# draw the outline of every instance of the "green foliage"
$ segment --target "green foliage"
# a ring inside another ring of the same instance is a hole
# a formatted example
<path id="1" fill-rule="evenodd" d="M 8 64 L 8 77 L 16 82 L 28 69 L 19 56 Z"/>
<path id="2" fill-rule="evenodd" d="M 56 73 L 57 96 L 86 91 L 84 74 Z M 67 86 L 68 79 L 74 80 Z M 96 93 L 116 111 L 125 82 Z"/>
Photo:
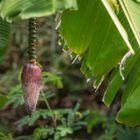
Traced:
<path id="1" fill-rule="evenodd" d="M 118 64 L 124 55 L 128 50 L 126 42 L 123 40 L 121 35 L 114 22 L 105 8 L 101 1 L 94 1 L 90 0 L 86 1 L 79 0 L 78 3 L 79 7 L 79 11 L 66 11 L 62 16 L 62 20 L 60 30 L 60 32 L 62 36 L 66 41 L 68 47 L 73 51 L 78 54 L 85 53 L 83 59 L 85 59 L 83 64 L 81 69 L 83 73 L 87 74 L 86 73 L 88 69 L 91 70 L 91 71 L 96 78 L 101 77 L 104 75 L 108 74 L 108 73 L 114 66 Z M 115 41 L 117 38 L 117 42 Z M 119 20 L 118 23 L 116 24 L 119 24 Z M 101 27 L 104 26 L 104 28 Z M 113 14 L 113 9 L 112 12 Z M 122 29 L 121 25 L 120 26 Z"/>
<path id="2" fill-rule="evenodd" d="M 81 113 L 77 111 L 79 110 L 75 110 L 75 108 L 73 109 L 61 109 L 53 110 L 54 115 L 55 113 L 55 118 L 52 117 L 54 117 L 50 111 L 46 109 L 41 109 L 33 113 L 31 118 L 28 116 L 26 116 L 21 119 L 17 122 L 18 127 L 22 127 L 28 124 L 28 126 L 33 126 L 37 120 L 41 119 L 40 118 L 46 119 L 53 118 L 51 119 L 56 119 L 59 124 L 55 129 L 52 125 L 52 127 L 45 125 L 47 126 L 42 126 L 35 129 L 33 135 L 34 139 L 38 139 L 52 137 L 53 135 L 54 139 L 54 140 L 58 140 L 61 139 L 61 138 L 73 133 L 75 131 L 81 129 L 81 128 L 84 124 L 85 127 L 86 123 L 82 120 L 86 115 L 87 117 L 87 112 L 85 115 L 85 112 Z M 81 115 L 76 115 L 79 114 Z M 74 115 L 71 115 L 72 114 Z"/>
<path id="3" fill-rule="evenodd" d="M 134 2 L 136 1 L 130 0 L 119 0 L 119 1 L 126 16 L 126 18 L 127 18 L 130 25 L 132 29 L 136 39 L 137 39 L 138 44 L 140 45 L 140 33 L 139 35 L 140 29 L 140 20 L 139 13 L 140 7 L 139 3 Z"/>
<path id="4" fill-rule="evenodd" d="M 0 18 L 0 64 L 2 62 L 3 58 L 8 46 L 10 34 L 10 24 Z"/>
<path id="5" fill-rule="evenodd" d="M 125 66 L 125 69 L 123 70 L 123 74 L 125 78 L 128 76 L 131 71 L 131 69 L 132 69 L 135 64 L 136 66 L 137 60 L 138 60 L 140 55 L 139 46 L 132 32 L 124 14 L 121 10 L 118 15 L 118 17 L 127 31 L 130 42 L 132 45 L 135 51 L 135 55 L 134 56 L 130 56 L 127 60 L 124 66 Z M 109 79 L 109 81 L 108 86 L 106 90 L 103 98 L 103 102 L 108 106 L 110 106 L 118 90 L 119 90 L 121 86 L 124 82 L 120 74 L 119 68 L 118 67 L 114 69 Z"/>
<path id="6" fill-rule="evenodd" d="M 77 5 L 76 0 L 48 0 L 46 3 L 46 0 L 40 0 L 42 1 L 34 0 L 1 0 L 0 3 L 0 45 L 0 62 L 1 64 L 4 54 L 5 56 L 6 49 L 8 45 L 10 34 L 10 24 L 6 22 L 11 22 L 17 20 L 21 20 L 28 19 L 32 17 L 37 17 L 48 16 L 56 13 L 57 12 L 61 12 L 66 9 L 77 9 Z"/>
<path id="7" fill-rule="evenodd" d="M 49 110 L 45 109 L 40 109 L 38 110 L 33 113 L 31 118 L 28 116 L 23 117 L 22 119 L 17 122 L 18 127 L 21 127 L 27 124 L 30 126 L 32 126 L 40 117 L 44 119 L 49 119 L 47 118 L 53 117 L 51 112 Z M 58 110 L 53 110 L 54 114 L 55 112 L 55 118 L 56 116 L 57 120 L 61 120 L 61 116 L 62 117 L 72 111 L 70 110 L 72 109 L 56 109 Z"/>
<path id="8" fill-rule="evenodd" d="M 0 3 L 0 49 L 0 62 L 2 62 L 3 57 L 6 51 L 10 34 L 10 24 L 6 21 L 10 22 L 20 20 L 28 19 L 32 17 L 38 17 L 47 16 L 51 15 L 55 13 L 64 11 L 61 20 L 60 32 L 61 36 L 65 43 L 65 48 L 68 48 L 79 57 L 80 56 L 82 60 L 81 70 L 85 75 L 89 79 L 93 77 L 97 80 L 94 81 L 94 87 L 98 89 L 103 80 L 109 75 L 109 84 L 103 98 L 103 102 L 109 107 L 112 103 L 117 92 L 122 87 L 123 83 L 123 78 L 130 79 L 125 81 L 126 85 L 124 90 L 122 99 L 121 104 L 121 108 L 117 116 L 117 120 L 121 123 L 126 124 L 130 126 L 135 126 L 140 124 L 139 118 L 140 106 L 138 99 L 139 95 L 139 66 L 134 66 L 139 64 L 139 60 L 140 54 L 139 50 L 140 42 L 140 20 L 139 13 L 140 9 L 139 0 L 94 0 L 78 0 L 76 3 L 76 0 L 48 0 L 47 2 L 44 0 L 36 1 L 38 0 L 1 0 Z M 6 105 L 13 104 L 13 108 L 23 105 L 23 100 L 19 93 L 20 93 L 21 87 L 18 85 L 8 96 L 9 100 Z M 43 75 L 43 79 L 44 84 L 51 82 L 57 88 L 63 88 L 63 84 L 60 77 L 56 74 L 45 72 Z M 44 92 L 40 98 L 43 101 L 48 98 Z M 2 99 L 1 106 L 6 102 L 7 98 L 2 96 L 0 100 Z M 66 129 L 65 134 L 59 133 L 57 137 L 70 133 L 70 131 Z M 40 116 L 41 115 L 36 115 L 36 121 Z M 54 93 L 49 95 L 54 97 Z M 70 10 L 63 11 L 68 8 Z M 134 53 L 134 56 L 130 55 Z"/>
<path id="9" fill-rule="evenodd" d="M 81 113 L 79 110 L 80 109 L 80 105 L 81 104 L 77 103 L 74 108 L 58 108 L 51 110 L 48 100 L 57 95 L 52 91 L 47 91 L 47 94 L 43 89 L 40 95 L 39 102 L 46 104 L 46 107 L 37 109 L 32 115 L 31 117 L 28 116 L 24 116 L 15 123 L 18 129 L 22 129 L 26 126 L 30 127 L 34 127 L 40 119 L 41 120 L 45 122 L 45 124 L 40 125 L 34 129 L 31 135 L 25 136 L 14 137 L 13 139 L 18 140 L 26 140 L 24 139 L 31 140 L 35 140 L 52 138 L 54 140 L 60 140 L 65 137 L 67 137 L 72 134 L 76 131 L 80 130 L 84 126 L 86 126 L 86 122 L 84 120 L 86 116 L 87 116 L 89 112 L 87 111 Z M 6 101 L 5 106 L 12 106 L 13 109 L 23 106 L 24 102 L 21 91 L 21 85 L 18 84 L 17 86 L 11 88 L 8 97 L 9 100 Z M 43 82 L 42 87 L 46 86 L 46 85 L 50 84 L 57 88 L 62 88 L 63 83 L 61 77 L 55 74 L 53 74 L 49 72 L 45 72 L 43 73 L 42 74 L 42 80 L 43 78 L 42 84 Z M 56 121 L 57 126 L 55 126 L 54 121 L 55 119 Z M 9 138 L 9 135 L 4 137 Z M 10 139 L 2 139 L 5 140 L 12 140 Z M 47 123 L 49 120 L 50 124 Z M 60 83 L 62 84 L 57 84 Z"/>
<path id="10" fill-rule="evenodd" d="M 5 104 L 6 106 L 8 105 L 12 105 L 12 106 L 14 109 L 18 107 L 23 105 L 24 103 L 23 97 L 22 94 L 21 85 L 20 83 L 14 87 L 11 88 L 9 93 L 8 96 L 9 97 L 1 96 L 0 97 L 4 99 L 5 97 L 5 100 L 3 100 L 2 105 Z M 42 75 L 42 80 L 43 84 L 53 84 L 57 89 L 58 87 L 58 89 L 63 87 L 63 83 L 61 77 L 56 75 L 57 74 L 53 74 L 49 72 L 43 72 Z M 54 94 L 56 93 L 54 93 L 50 91 L 48 91 L 46 95 L 46 93 L 42 93 L 39 98 L 40 101 L 43 101 L 47 99 L 45 98 L 50 98 L 56 95 Z"/>
<path id="11" fill-rule="evenodd" d="M 13 140 L 12 136 L 9 134 L 10 135 L 6 135 L 0 132 L 0 139 L 3 140 Z"/>
<path id="12" fill-rule="evenodd" d="M 8 95 L 8 100 L 5 105 L 7 106 L 8 105 L 12 105 L 12 106 L 14 109 L 24 104 L 24 102 L 21 90 L 21 85 L 17 85 L 16 87 L 13 87 Z"/>
<path id="13" fill-rule="evenodd" d="M 56 131 L 55 129 L 54 131 L 54 128 L 44 127 L 38 128 L 35 130 L 33 135 L 34 135 L 35 140 L 38 140 L 42 138 L 42 139 L 47 138 L 52 135 L 54 135 L 54 140 L 58 140 L 62 138 L 63 137 L 67 136 L 68 134 L 72 134 L 73 133 L 71 128 L 66 127 L 62 126 L 58 126 Z"/>
<path id="14" fill-rule="evenodd" d="M 45 127 L 41 126 L 43 127 L 37 128 L 35 129 L 34 134 L 33 134 L 36 140 L 43 138 L 46 138 L 50 135 L 54 134 L 54 129 L 52 128 L 50 128 L 46 126 Z"/>
<path id="15" fill-rule="evenodd" d="M 28 19 L 32 17 L 37 17 L 48 16 L 53 14 L 58 11 L 62 11 L 68 8 L 75 9 L 77 8 L 77 5 L 76 0 L 43 0 L 38 1 L 38 0 L 6 0 L 2 0 L 1 5 L 1 16 L 2 18 L 8 20 L 6 21 L 10 21 L 18 19 Z"/>
<path id="16" fill-rule="evenodd" d="M 115 68 L 112 73 L 110 77 L 108 86 L 103 97 L 103 102 L 108 106 L 110 106 L 113 101 L 115 96 L 117 93 L 117 92 L 120 88 L 124 81 L 122 79 L 120 75 L 119 68 Z M 140 55 L 140 51 L 138 50 L 134 56 L 129 57 L 125 65 L 125 68 L 123 72 L 123 73 L 126 78 L 129 74 L 134 65 L 138 64 L 137 63 L 138 58 L 139 60 Z M 125 96 L 125 94 L 122 95 Z M 129 95 L 129 90 L 128 93 Z"/>
<path id="17" fill-rule="evenodd" d="M 61 77 L 56 75 L 49 72 L 44 72 L 43 71 L 42 76 L 45 82 L 49 83 L 49 82 L 53 84 L 56 88 L 61 88 L 59 89 L 63 88 L 63 85 Z"/>
<path id="18" fill-rule="evenodd" d="M 121 127 L 117 127 L 116 132 L 117 130 L 116 135 L 116 139 L 119 140 L 139 140 L 140 138 L 140 129 L 138 128 L 133 129 L 135 128 L 129 128 L 125 126 Z"/>
<path id="19" fill-rule="evenodd" d="M 93 128 L 101 123 L 102 123 L 103 126 L 106 122 L 107 120 L 107 119 L 105 115 L 100 113 L 101 112 L 94 111 L 90 111 L 89 115 L 86 117 L 87 127 L 87 131 L 88 133 L 92 133 L 92 130 Z"/>
<path id="20" fill-rule="evenodd" d="M 95 111 L 91 112 L 91 114 L 97 114 L 96 116 L 94 115 L 94 119 L 97 120 L 96 122 L 98 125 L 94 125 L 93 128 L 99 125 L 99 123 L 100 123 L 102 127 L 104 130 L 103 134 L 97 135 L 95 139 L 98 140 L 114 140 L 112 139 L 121 140 L 139 140 L 140 138 L 140 128 L 130 128 L 126 126 L 121 125 L 117 125 L 114 121 L 114 117 L 112 115 L 107 117 L 105 115 L 98 112 L 93 112 Z M 88 117 L 87 117 L 89 121 L 91 120 L 88 114 Z M 94 135 L 97 133 L 93 133 Z M 103 119 L 101 119 L 101 118 L 105 118 Z M 92 116 L 91 118 L 93 118 Z M 98 118 L 99 118 L 100 118 L 99 120 Z"/>
<path id="21" fill-rule="evenodd" d="M 115 124 L 110 124 L 109 126 L 108 124 L 105 130 L 105 133 L 98 137 L 97 140 L 110 140 L 114 139 L 115 136 L 116 126 Z M 119 140 L 120 140 L 120 139 L 119 138 Z"/>
<path id="22" fill-rule="evenodd" d="M 1 109 L 8 100 L 9 99 L 5 96 L 1 96 L 0 94 L 0 107 Z"/>
<path id="23" fill-rule="evenodd" d="M 60 29 L 61 34 L 66 43 L 67 47 L 75 53 L 82 57 L 83 63 L 81 67 L 81 71 L 89 78 L 94 77 L 96 81 L 94 83 L 94 87 L 98 88 L 101 83 L 105 77 L 109 74 L 109 84 L 103 98 L 103 102 L 108 106 L 110 106 L 117 92 L 122 86 L 124 82 L 123 79 L 128 77 L 130 79 L 125 81 L 126 86 L 123 95 L 122 102 L 122 106 L 117 116 L 117 121 L 125 124 L 131 126 L 135 126 L 140 124 L 139 118 L 136 116 L 139 116 L 140 108 L 138 100 L 139 95 L 139 70 L 138 61 L 140 56 L 139 51 L 140 40 L 139 27 L 140 19 L 138 15 L 140 7 L 138 3 L 132 0 L 119 0 L 119 2 L 117 5 L 116 1 L 110 0 L 106 1 L 102 0 L 100 1 L 96 1 L 89 0 L 85 2 L 84 0 L 78 0 L 79 11 L 70 11 L 68 10 L 63 13 L 62 18 Z M 133 48 L 135 51 L 135 55 L 131 55 L 133 52 Z M 122 7 L 118 9 L 118 4 Z M 134 67 L 135 71 L 132 71 Z M 95 18 L 90 18 L 93 16 Z M 120 64 L 118 68 L 119 62 Z"/>

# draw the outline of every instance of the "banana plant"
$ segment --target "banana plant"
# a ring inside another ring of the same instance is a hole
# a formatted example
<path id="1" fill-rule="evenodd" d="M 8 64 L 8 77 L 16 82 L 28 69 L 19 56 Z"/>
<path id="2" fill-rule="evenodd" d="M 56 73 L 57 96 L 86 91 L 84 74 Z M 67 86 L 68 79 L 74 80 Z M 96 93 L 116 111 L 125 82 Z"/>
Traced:
<path id="1" fill-rule="evenodd" d="M 59 33 L 63 42 L 64 49 L 69 49 L 76 57 L 81 57 L 81 71 L 85 76 L 89 80 L 95 78 L 93 85 L 97 91 L 103 81 L 107 76 L 108 80 L 108 85 L 102 100 L 108 108 L 112 103 L 119 90 L 122 89 L 122 97 L 119 110 L 116 118 L 119 123 L 125 124 L 129 126 L 135 126 L 140 125 L 140 120 L 138 116 L 140 115 L 140 104 L 139 100 L 140 96 L 139 92 L 140 90 L 140 75 L 139 77 L 140 65 L 140 20 L 139 12 L 140 10 L 140 0 L 39 0 L 0 0 L 0 14 L 1 18 L 0 23 L 0 48 L 1 60 L 2 58 L 9 39 L 10 29 L 10 23 L 35 17 L 49 16 L 56 13 L 56 12 L 60 12 L 61 14 Z M 123 86 L 125 82 L 125 87 Z"/>
<path id="2" fill-rule="evenodd" d="M 123 91 L 122 95 L 121 106 L 116 118 L 118 122 L 125 124 L 129 126 L 136 126 L 140 124 L 139 114 L 140 110 L 139 96 L 140 86 L 139 65 L 140 53 L 139 49 L 140 45 L 140 18 L 138 14 L 140 10 L 140 2 L 132 0 L 91 0 L 77 0 L 79 9 L 78 11 L 72 11 L 68 10 L 63 13 L 61 20 L 60 33 L 62 38 L 65 42 L 65 47 L 68 48 L 76 54 L 82 58 L 81 72 L 85 74 L 87 78 L 95 77 L 94 87 L 98 89 L 105 77 L 109 77 L 108 86 L 105 92 L 102 101 L 109 107 L 112 103 L 117 93 L 122 87 L 123 83 L 126 85 Z"/>

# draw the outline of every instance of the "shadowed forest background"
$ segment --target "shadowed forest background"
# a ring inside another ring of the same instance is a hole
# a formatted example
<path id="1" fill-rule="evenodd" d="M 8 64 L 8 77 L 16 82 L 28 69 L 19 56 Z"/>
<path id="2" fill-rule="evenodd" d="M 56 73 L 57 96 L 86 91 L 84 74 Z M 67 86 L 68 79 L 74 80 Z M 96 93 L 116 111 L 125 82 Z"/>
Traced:
<path id="1" fill-rule="evenodd" d="M 28 60 L 27 54 L 28 38 L 28 32 L 27 21 L 15 23 L 12 25 L 11 40 L 9 43 L 9 47 L 6 54 L 3 62 L 0 66 L 0 95 L 4 95 L 8 96 L 8 101 L 3 97 L 0 104 L 0 140 L 140 140 L 140 128 L 129 128 L 116 123 L 115 118 L 116 113 L 119 108 L 119 101 L 121 93 L 121 89 L 110 109 L 108 108 L 102 103 L 102 96 L 108 81 L 106 78 L 96 93 L 93 87 L 93 78 L 89 83 L 79 70 L 81 64 L 78 60 L 73 63 L 74 58 L 71 57 L 71 51 L 63 51 L 63 46 L 59 46 L 60 42 L 58 34 L 55 28 L 56 28 L 55 15 L 48 18 L 38 18 L 38 46 L 37 51 L 38 61 L 42 66 L 43 72 L 42 77 L 43 81 L 37 109 L 33 114 L 31 118 L 26 114 L 23 101 L 20 82 L 20 72 L 22 67 Z"/>

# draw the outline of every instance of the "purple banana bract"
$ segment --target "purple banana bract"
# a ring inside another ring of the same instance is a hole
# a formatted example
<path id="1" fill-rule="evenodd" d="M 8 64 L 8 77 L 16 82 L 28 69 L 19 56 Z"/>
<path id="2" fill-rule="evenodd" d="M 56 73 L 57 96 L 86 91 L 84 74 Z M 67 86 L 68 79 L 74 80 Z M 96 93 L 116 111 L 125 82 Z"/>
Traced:
<path id="1" fill-rule="evenodd" d="M 23 95 L 25 103 L 26 109 L 29 115 L 31 115 L 34 110 L 35 110 L 39 95 L 41 83 L 41 70 L 39 66 L 35 64 L 29 63 L 25 65 L 22 70 L 21 79 L 22 85 Z"/>

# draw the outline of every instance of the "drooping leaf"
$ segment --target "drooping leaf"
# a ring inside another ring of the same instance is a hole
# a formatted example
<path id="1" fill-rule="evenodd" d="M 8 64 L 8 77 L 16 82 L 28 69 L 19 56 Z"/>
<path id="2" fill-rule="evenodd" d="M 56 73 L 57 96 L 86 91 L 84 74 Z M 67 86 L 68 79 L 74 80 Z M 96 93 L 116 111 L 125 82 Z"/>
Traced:
<path id="1" fill-rule="evenodd" d="M 86 76 L 87 80 L 89 77 L 89 79 L 93 77 L 93 74 L 91 70 L 88 66 L 87 63 L 87 55 L 85 54 L 84 58 L 83 56 L 83 61 L 80 69 L 82 73 Z"/>
<path id="2" fill-rule="evenodd" d="M 43 0 L 3 0 L 1 4 L 1 17 L 9 21 L 17 19 L 27 19 L 33 17 L 37 17 L 48 16 L 53 14 L 58 11 L 64 11 L 62 10 L 70 8 L 73 9 L 77 9 L 77 5 L 76 0 Z"/>
<path id="3" fill-rule="evenodd" d="M 121 76 L 120 75 L 119 68 L 116 68 L 114 71 L 114 73 L 112 73 L 112 76 L 109 81 L 108 86 L 104 94 L 103 99 L 102 99 L 105 104 L 105 105 L 110 106 L 117 92 L 120 88 L 122 85 L 124 81 L 123 81 Z M 123 72 L 124 76 L 127 77 L 134 64 L 136 64 L 137 59 L 140 57 L 140 51 L 136 52 L 135 56 L 131 56 L 130 59 L 129 57 L 125 65 L 125 68 Z"/>
<path id="4" fill-rule="evenodd" d="M 135 36 L 135 38 L 136 38 L 139 45 L 140 47 L 140 18 L 139 14 L 140 10 L 140 5 L 139 0 L 134 0 L 136 1 L 132 0 L 119 0 L 119 1 L 126 16 L 126 18 L 127 18 L 132 30 L 133 30 L 133 32 Z"/>
<path id="5" fill-rule="evenodd" d="M 128 22 L 123 12 L 121 11 L 123 10 L 120 10 L 118 16 L 119 19 L 123 26 L 127 32 L 129 39 L 129 40 L 135 51 L 135 55 L 128 58 L 124 67 L 124 69 L 123 73 L 125 78 L 129 75 L 129 71 L 130 72 L 132 68 L 135 64 L 137 60 L 140 56 L 139 46 L 130 27 Z M 110 79 L 109 80 L 108 86 L 106 90 L 103 98 L 103 102 L 108 106 L 110 106 L 117 92 L 121 87 L 124 81 L 123 81 L 121 76 L 120 74 L 119 67 L 115 68 L 115 69 L 111 75 Z"/>
<path id="6" fill-rule="evenodd" d="M 132 95 L 134 91 L 138 86 L 140 82 L 140 76 L 138 76 L 138 74 L 140 70 L 140 65 L 139 67 L 140 63 L 138 59 L 133 69 L 132 74 L 130 74 L 129 79 L 123 93 L 121 103 L 122 107 L 127 101 L 127 99 L 130 98 L 128 97 Z"/>
<path id="7" fill-rule="evenodd" d="M 139 45 L 138 36 L 135 35 L 139 32 L 139 18 L 135 19 L 138 15 L 139 8 L 139 3 L 132 0 L 123 0 L 123 4 L 122 8 L 124 12 L 123 16 L 117 15 L 118 17 L 116 15 L 113 7 L 110 0 L 93 0 L 95 1 L 89 0 L 86 1 L 82 0 L 78 0 L 79 11 L 66 11 L 62 16 L 60 32 L 62 36 L 66 42 L 68 48 L 77 54 L 82 54 L 83 58 L 83 63 L 81 67 L 81 71 L 85 74 L 87 78 L 96 77 L 99 83 L 103 76 L 107 75 L 112 69 L 114 67 L 121 61 L 124 56 L 129 50 L 133 53 L 131 46 L 132 45 L 134 49 L 136 54 L 133 56 L 129 57 L 126 63 L 123 72 L 125 78 L 129 75 L 129 80 L 128 85 L 125 90 L 122 101 L 122 107 L 118 115 L 117 120 L 122 123 L 124 123 L 128 125 L 133 126 L 140 124 L 140 122 L 138 118 L 140 110 L 140 103 L 138 103 L 138 89 L 140 88 L 138 72 L 139 71 L 138 67 L 134 77 L 130 75 L 134 72 L 132 70 L 136 64 L 137 68 L 137 62 L 140 57 Z M 104 103 L 109 106 L 112 102 L 117 92 L 121 87 L 123 83 L 120 73 L 120 69 L 118 67 L 112 72 L 110 80 L 109 85 L 103 99 Z M 129 6 L 125 8 L 130 11 L 126 14 L 123 6 L 128 4 Z M 132 12 L 130 18 L 124 16 L 124 13 L 126 16 L 130 12 Z M 135 22 L 134 26 L 131 24 L 130 19 L 132 20 L 132 23 Z M 131 4 L 133 5 L 131 10 L 129 10 Z M 138 80 L 134 82 L 135 78 Z M 130 84 L 133 88 L 131 90 Z"/>
<path id="8" fill-rule="evenodd" d="M 9 39 L 10 35 L 10 24 L 0 18 L 0 63 L 1 63 L 5 54 L 6 50 L 8 46 Z"/>
<path id="9" fill-rule="evenodd" d="M 127 31 L 130 41 L 132 45 L 135 50 L 136 54 L 128 59 L 125 66 L 124 73 L 125 77 L 129 74 L 128 80 L 126 81 L 124 91 L 122 94 L 121 107 L 119 112 L 117 116 L 117 121 L 126 125 L 133 126 L 139 125 L 140 124 L 139 117 L 140 107 L 138 99 L 139 99 L 138 90 L 140 89 L 139 84 L 140 86 L 140 80 L 139 73 L 140 69 L 139 64 L 140 53 L 139 48 L 139 24 L 140 19 L 138 15 L 140 6 L 139 4 L 132 0 L 124 0 L 120 1 L 122 7 L 130 26 L 130 27 L 125 22 L 124 24 L 121 18 L 122 23 Z M 104 97 L 105 98 L 104 102 L 109 106 L 118 90 L 121 86 L 123 82 L 121 78 L 118 69 L 118 72 L 114 74 L 113 78 L 111 79 L 108 87 Z M 132 31 L 129 30 L 131 30 L 132 28 Z M 132 32 L 133 30 L 133 34 Z M 134 36 L 135 34 L 135 38 Z M 137 39 L 137 43 L 136 41 Z"/>
<path id="10" fill-rule="evenodd" d="M 122 106 L 117 116 L 117 121 L 124 124 L 130 126 L 134 126 L 132 127 L 139 125 L 140 123 L 140 118 L 139 120 L 140 112 L 140 101 L 139 103 L 140 95 L 139 93 L 140 89 L 140 85 L 139 83 L 138 85 L 133 92 L 127 99 L 126 103 Z M 140 83 L 140 81 L 138 82 Z"/>
<path id="11" fill-rule="evenodd" d="M 65 40 L 69 49 L 70 49 L 77 54 L 80 54 L 87 53 L 87 57 L 84 57 L 86 60 L 83 60 L 84 63 L 81 68 L 83 73 L 86 73 L 86 70 L 90 70 L 92 74 L 96 77 L 102 77 L 102 76 L 107 74 L 111 69 L 119 63 L 124 55 L 128 50 L 128 47 L 132 47 L 131 46 L 127 38 L 126 32 L 124 30 L 119 21 L 115 15 L 115 14 L 107 2 L 103 1 L 95 0 L 88 0 L 86 1 L 82 0 L 78 0 L 78 4 L 79 10 L 77 11 L 67 11 L 62 15 L 62 19 L 61 23 L 60 32 L 62 36 Z M 90 72 L 88 72 L 89 76 Z"/>
<path id="12" fill-rule="evenodd" d="M 123 93 L 121 104 L 121 107 L 119 112 L 117 116 L 117 120 L 121 123 L 125 124 L 129 126 L 136 126 L 140 124 L 140 121 L 138 115 L 139 117 L 140 107 L 139 99 L 140 83 L 140 78 L 139 74 L 140 68 L 140 56 L 137 60 L 137 61 L 134 66 L 133 70 L 130 75 L 129 78 L 128 82 Z"/>

